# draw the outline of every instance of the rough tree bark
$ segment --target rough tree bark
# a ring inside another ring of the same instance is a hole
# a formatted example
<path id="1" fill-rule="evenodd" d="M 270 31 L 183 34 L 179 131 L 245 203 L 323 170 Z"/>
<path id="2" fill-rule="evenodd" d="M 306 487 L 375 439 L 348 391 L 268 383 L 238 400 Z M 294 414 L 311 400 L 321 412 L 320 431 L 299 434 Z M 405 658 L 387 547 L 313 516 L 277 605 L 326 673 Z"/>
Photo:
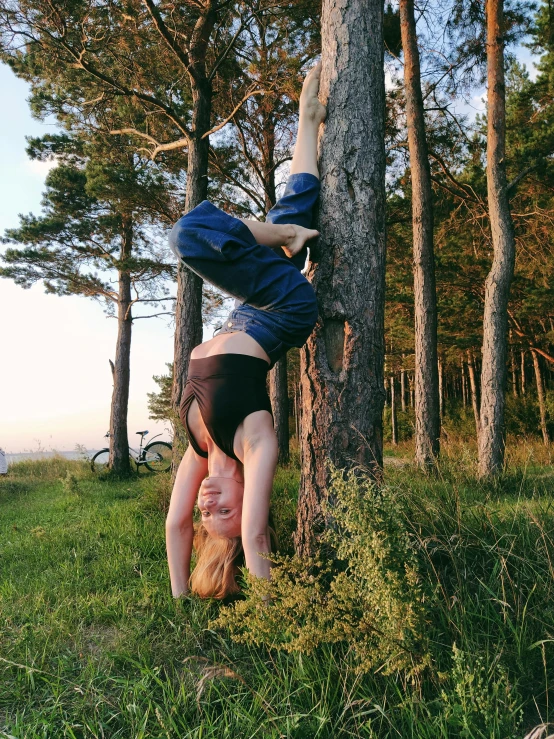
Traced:
<path id="1" fill-rule="evenodd" d="M 439 356 L 438 363 L 438 381 L 439 403 L 439 416 L 441 423 L 443 418 L 444 398 L 444 369 L 443 362 Z"/>
<path id="2" fill-rule="evenodd" d="M 412 192 L 413 254 L 415 334 L 415 458 L 417 466 L 427 467 L 437 459 L 440 449 L 440 423 L 437 352 L 437 321 L 433 229 L 433 206 L 430 170 L 425 129 L 424 109 L 421 88 L 419 54 L 413 0 L 400 0 L 400 14 L 402 45 L 404 56 L 404 75 Z"/>
<path id="3" fill-rule="evenodd" d="M 359 465 L 380 479 L 382 471 L 382 413 L 384 400 L 383 363 L 384 353 L 385 195 L 383 15 L 383 0 L 346 0 L 339 4 L 331 0 L 324 0 L 322 10 L 322 56 L 321 99 L 327 106 L 327 119 L 320 136 L 320 167 L 322 190 L 318 229 L 321 233 L 318 264 L 311 264 L 308 274 L 318 295 L 320 318 L 301 354 L 302 429 L 301 434 L 302 471 L 295 542 L 297 553 L 304 555 L 312 551 L 315 538 L 322 524 L 320 502 L 325 495 L 329 478 L 329 461 L 341 469 Z"/>
<path id="4" fill-rule="evenodd" d="M 517 385 L 517 378 L 515 358 L 515 354 L 514 349 L 512 344 L 510 347 L 510 364 L 511 368 L 512 388 L 512 393 L 515 398 L 519 397 L 518 396 Z M 510 340 L 511 338 L 511 331 L 510 333 Z"/>
<path id="5" fill-rule="evenodd" d="M 546 406 L 544 389 L 538 354 L 535 350 L 531 350 L 536 381 L 540 415 L 540 422 L 544 445 L 549 446 L 550 442 L 547 425 L 546 414 Z"/>
<path id="6" fill-rule="evenodd" d="M 526 391 L 525 376 L 525 350 L 521 350 L 521 396 L 525 396 Z"/>
<path id="7" fill-rule="evenodd" d="M 405 354 L 402 354 L 402 361 L 403 365 L 401 371 L 401 388 L 400 392 L 401 396 L 401 408 L 402 412 L 406 412 L 406 371 L 404 367 L 405 358 Z"/>
<path id="8" fill-rule="evenodd" d="M 394 375 L 391 375 L 390 378 L 391 402 L 391 436 L 392 444 L 396 446 L 398 443 L 397 413 L 396 392 Z"/>
<path id="9" fill-rule="evenodd" d="M 467 395 L 468 397 L 467 388 L 467 380 L 465 370 L 465 366 L 463 356 L 461 358 L 461 369 L 462 389 L 463 407 L 465 408 L 467 405 Z"/>
<path id="10" fill-rule="evenodd" d="M 478 443 L 479 475 L 483 477 L 499 473 L 503 469 L 505 444 L 505 429 L 504 425 L 508 318 L 507 309 L 515 259 L 515 241 L 509 205 L 505 161 L 505 105 L 503 0 L 486 0 L 487 24 L 487 55 L 488 77 L 487 106 L 487 177 L 488 205 L 494 254 L 491 269 L 487 277 L 485 288 L 481 386 L 480 431 Z"/>
<path id="11" fill-rule="evenodd" d="M 192 135 L 188 145 L 188 158 L 185 212 L 189 212 L 207 197 L 208 176 L 209 137 L 203 135 L 209 130 L 211 114 L 212 94 L 212 85 L 206 77 L 204 60 L 205 50 L 215 19 L 207 16 L 202 36 L 203 42 L 197 42 L 194 73 L 191 77 L 193 104 L 193 110 L 191 123 Z M 172 401 L 175 417 L 178 418 L 179 407 L 186 380 L 190 355 L 194 347 L 201 343 L 203 335 L 202 320 L 202 279 L 180 263 L 178 270 L 177 299 L 176 304 L 174 351 L 174 379 L 172 393 Z M 186 444 L 185 434 L 181 423 L 176 421 L 173 454 L 173 474 L 175 475 Z"/>
<path id="12" fill-rule="evenodd" d="M 467 350 L 467 356 L 468 370 L 470 385 L 470 392 L 476 428 L 477 438 L 479 438 L 480 428 L 480 415 L 479 408 L 478 385 L 476 379 L 475 367 L 473 353 L 471 350 Z"/>
<path id="13" fill-rule="evenodd" d="M 269 382 L 270 398 L 273 412 L 274 424 L 278 445 L 278 459 L 280 464 L 287 464 L 290 458 L 289 449 L 289 413 L 288 392 L 287 369 L 287 357 L 285 354 L 275 365 L 269 374 Z"/>
<path id="14" fill-rule="evenodd" d="M 133 224 L 132 217 L 126 213 L 122 218 L 122 226 L 120 260 L 122 266 L 118 271 L 118 332 L 116 346 L 115 361 L 113 365 L 113 388 L 110 418 L 110 449 L 109 466 L 111 471 L 117 475 L 127 475 L 130 471 L 128 432 L 127 423 L 130 375 L 130 358 L 132 327 L 132 314 L 131 277 L 129 271 L 125 267 L 125 262 L 131 257 L 133 244 Z"/>
<path id="15" fill-rule="evenodd" d="M 288 464 L 290 457 L 289 415 L 287 355 L 284 355 L 274 366 L 269 374 L 269 391 L 278 445 L 278 459 L 280 464 Z M 273 122 L 268 120 L 263 130 L 264 157 L 266 168 L 264 175 L 266 213 L 272 208 L 276 201 L 275 164 L 275 132 Z"/>

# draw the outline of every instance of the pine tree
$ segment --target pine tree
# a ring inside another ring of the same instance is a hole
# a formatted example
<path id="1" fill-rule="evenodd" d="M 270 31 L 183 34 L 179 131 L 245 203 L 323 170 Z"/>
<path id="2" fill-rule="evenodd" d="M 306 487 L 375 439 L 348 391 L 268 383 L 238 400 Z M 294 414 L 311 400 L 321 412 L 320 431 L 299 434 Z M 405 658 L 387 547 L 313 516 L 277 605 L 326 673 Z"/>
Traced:
<path id="1" fill-rule="evenodd" d="M 10 278 L 25 288 L 41 280 L 47 292 L 59 295 L 79 295 L 101 301 L 109 313 L 117 315 L 118 331 L 113 372 L 114 385 L 110 419 L 110 468 L 120 476 L 130 472 L 127 427 L 132 323 L 137 317 L 132 312 L 141 305 L 152 306 L 170 298 L 164 280 L 175 275 L 175 266 L 165 261 L 149 230 L 152 225 L 152 202 L 171 196 L 169 184 L 154 165 L 146 166 L 125 150 L 96 141 L 85 141 L 64 135 L 31 140 L 29 151 L 35 158 L 57 157 L 58 165 L 47 175 L 42 216 L 22 216 L 19 228 L 6 231 L 4 243 L 23 244 L 23 248 L 7 248 L 3 258 L 5 266 L 0 268 L 0 276 Z M 115 272 L 118 288 L 113 288 L 111 279 Z"/>

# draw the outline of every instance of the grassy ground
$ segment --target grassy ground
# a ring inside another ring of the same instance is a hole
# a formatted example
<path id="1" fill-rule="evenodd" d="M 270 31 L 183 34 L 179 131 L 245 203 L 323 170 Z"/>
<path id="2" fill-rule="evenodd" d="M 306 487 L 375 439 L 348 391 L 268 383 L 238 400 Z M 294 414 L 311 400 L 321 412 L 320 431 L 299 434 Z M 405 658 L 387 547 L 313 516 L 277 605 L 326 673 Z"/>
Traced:
<path id="1" fill-rule="evenodd" d="M 89 738 L 280 737 L 390 737 L 504 739 L 523 736 L 532 726 L 552 719 L 550 690 L 554 676 L 554 474 L 538 445 L 511 451 L 512 468 L 498 485 L 476 482 L 472 448 L 452 448 L 436 478 L 427 479 L 407 465 L 387 467 L 387 479 L 401 498 L 427 592 L 433 595 L 427 621 L 433 661 L 421 679 L 412 682 L 403 675 L 357 674 L 346 645 L 324 646 L 308 656 L 234 644 L 225 633 L 209 626 L 220 605 L 191 598 L 175 600 L 170 596 L 164 549 L 163 520 L 169 492 L 166 478 L 143 475 L 129 481 L 111 482 L 94 479 L 85 464 L 60 459 L 16 464 L 0 482 L 0 736 L 30 739 Z M 279 471 L 275 488 L 275 522 L 285 550 L 293 524 L 298 471 L 293 467 Z"/>

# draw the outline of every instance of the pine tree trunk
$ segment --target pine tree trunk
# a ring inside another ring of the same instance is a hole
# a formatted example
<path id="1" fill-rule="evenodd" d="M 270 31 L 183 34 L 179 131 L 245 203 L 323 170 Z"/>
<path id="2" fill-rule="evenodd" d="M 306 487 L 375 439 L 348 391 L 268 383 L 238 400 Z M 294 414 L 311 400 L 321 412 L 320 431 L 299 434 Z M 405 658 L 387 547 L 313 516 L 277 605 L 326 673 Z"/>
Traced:
<path id="1" fill-rule="evenodd" d="M 510 358 L 512 381 L 512 392 L 514 397 L 518 398 L 516 369 L 515 356 L 513 345 L 510 348 Z"/>
<path id="2" fill-rule="evenodd" d="M 421 467 L 427 467 L 435 461 L 440 452 L 440 419 L 437 352 L 437 320 L 433 231 L 433 204 L 420 75 L 420 68 L 413 0 L 400 0 L 400 13 L 402 44 L 404 55 L 404 74 L 406 101 L 406 111 L 412 187 L 412 209 L 414 269 L 415 359 L 415 385 L 416 425 L 415 452 L 416 464 Z"/>
<path id="3" fill-rule="evenodd" d="M 289 412 L 288 393 L 287 370 L 287 357 L 286 353 L 275 365 L 269 374 L 269 380 L 270 398 L 273 412 L 274 424 L 278 445 L 278 459 L 280 464 L 288 464 L 290 456 L 289 449 Z"/>
<path id="4" fill-rule="evenodd" d="M 534 368 L 539 406 L 541 431 L 542 433 L 544 443 L 547 447 L 550 442 L 547 426 L 546 413 L 546 406 L 544 389 L 538 354 L 535 350 L 531 350 Z"/>
<path id="5" fill-rule="evenodd" d="M 287 372 L 287 358 L 285 354 L 274 366 L 269 373 L 270 398 L 273 412 L 275 430 L 278 443 L 278 458 L 280 464 L 288 464 L 290 456 L 289 421 L 289 406 Z M 274 127 L 269 123 L 264 128 L 264 149 L 266 170 L 264 174 L 265 201 L 266 211 L 270 210 L 276 202 L 276 193 L 274 156 L 275 142 Z"/>
<path id="6" fill-rule="evenodd" d="M 521 396 L 525 396 L 526 391 L 525 374 L 525 351 L 521 349 Z"/>
<path id="7" fill-rule="evenodd" d="M 401 370 L 400 378 L 401 386 L 401 408 L 402 412 L 406 412 L 406 371 L 403 366 Z M 404 365 L 405 360 L 405 356 L 406 355 L 402 354 L 402 361 Z"/>
<path id="8" fill-rule="evenodd" d="M 465 370 L 465 366 L 464 361 L 462 355 L 461 362 L 461 369 L 462 385 L 462 389 L 463 407 L 466 408 L 467 406 L 467 398 L 468 394 L 467 389 L 467 380 Z"/>
<path id="9" fill-rule="evenodd" d="M 383 367 L 384 350 L 385 198 L 383 0 L 347 0 L 338 6 L 333 0 L 324 0 L 322 11 L 322 55 L 321 100 L 327 104 L 327 117 L 320 140 L 321 202 L 318 227 L 321 232 L 318 263 L 311 265 L 308 274 L 317 293 L 320 313 L 318 324 L 301 353 L 302 430 L 301 435 L 302 470 L 295 541 L 297 552 L 303 556 L 313 551 L 314 539 L 323 526 L 320 503 L 328 487 L 329 461 L 339 468 L 349 468 L 360 465 L 378 479 L 382 473 L 382 415 L 384 398 Z"/>
<path id="10" fill-rule="evenodd" d="M 190 355 L 194 347 L 201 343 L 203 338 L 202 315 L 202 280 L 180 262 L 178 270 L 178 276 L 176 310 L 176 324 L 174 346 L 174 379 L 172 397 L 175 419 L 174 426 L 175 432 L 173 451 L 173 469 L 175 474 L 186 445 L 186 439 L 183 427 L 179 420 L 179 407 L 186 380 Z M 211 112 L 211 84 L 205 81 L 203 84 L 197 83 L 193 90 L 193 105 L 192 128 L 194 136 L 189 143 L 185 211 L 189 212 L 207 197 L 209 139 L 201 137 L 209 128 Z"/>
<path id="11" fill-rule="evenodd" d="M 444 371 L 443 362 L 439 356 L 438 363 L 438 378 L 439 400 L 439 415 L 441 422 L 443 417 L 444 399 Z"/>
<path id="12" fill-rule="evenodd" d="M 129 447 L 127 421 L 130 377 L 130 357 L 132 326 L 131 301 L 131 275 L 124 267 L 124 263 L 132 256 L 133 238 L 133 223 L 131 215 L 125 214 L 122 218 L 122 241 L 120 253 L 120 260 L 123 264 L 123 268 L 118 270 L 118 331 L 115 358 L 113 366 L 113 388 L 110 419 L 110 451 L 109 466 L 112 472 L 118 475 L 124 476 L 130 473 Z"/>
<path id="13" fill-rule="evenodd" d="M 398 443 L 397 416 L 396 400 L 395 385 L 394 375 L 391 375 L 390 378 L 391 400 L 391 429 L 392 443 L 395 447 Z"/>
<path id="14" fill-rule="evenodd" d="M 503 0 L 486 0 L 487 24 L 488 103 L 487 160 L 487 178 L 488 204 L 494 253 L 492 265 L 486 281 L 482 356 L 479 452 L 479 475 L 483 477 L 499 473 L 503 469 L 505 444 L 505 402 L 507 335 L 507 308 L 515 258 L 515 242 L 508 198 L 505 162 L 505 119 L 504 40 Z"/>
<path id="15" fill-rule="evenodd" d="M 476 379 L 475 365 L 472 351 L 468 350 L 467 354 L 468 370 L 470 385 L 471 398 L 476 428 L 477 438 L 479 438 L 480 430 L 479 398 L 478 395 L 478 385 Z"/>

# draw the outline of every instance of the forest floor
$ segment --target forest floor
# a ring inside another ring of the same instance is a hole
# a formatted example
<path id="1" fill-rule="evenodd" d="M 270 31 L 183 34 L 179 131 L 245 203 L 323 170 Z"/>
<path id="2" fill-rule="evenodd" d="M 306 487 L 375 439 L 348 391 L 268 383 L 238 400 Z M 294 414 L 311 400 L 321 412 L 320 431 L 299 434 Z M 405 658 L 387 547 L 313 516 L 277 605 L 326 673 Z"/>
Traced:
<path id="1" fill-rule="evenodd" d="M 226 632 L 210 626 L 221 605 L 191 597 L 175 600 L 170 595 L 164 545 L 164 515 L 170 491 L 167 477 L 143 475 L 119 482 L 94 478 L 86 463 L 59 459 L 18 463 L 0 481 L 0 737 L 23 739 L 153 738 L 289 738 L 386 737 L 494 739 L 522 738 L 533 726 L 553 720 L 551 691 L 554 679 L 554 470 L 543 450 L 532 444 L 511 454 L 513 465 L 498 483 L 476 481 L 473 450 L 449 457 L 431 479 L 411 467 L 409 444 L 396 451 L 398 460 L 387 466 L 387 483 L 404 497 L 412 534 L 421 546 L 421 577 L 428 580 L 436 601 L 428 621 L 433 656 L 427 672 L 417 680 L 401 674 L 359 673 L 343 644 L 325 645 L 309 655 L 235 644 Z M 293 530 L 299 469 L 293 465 L 277 472 L 274 507 L 275 523 L 282 540 Z"/>

